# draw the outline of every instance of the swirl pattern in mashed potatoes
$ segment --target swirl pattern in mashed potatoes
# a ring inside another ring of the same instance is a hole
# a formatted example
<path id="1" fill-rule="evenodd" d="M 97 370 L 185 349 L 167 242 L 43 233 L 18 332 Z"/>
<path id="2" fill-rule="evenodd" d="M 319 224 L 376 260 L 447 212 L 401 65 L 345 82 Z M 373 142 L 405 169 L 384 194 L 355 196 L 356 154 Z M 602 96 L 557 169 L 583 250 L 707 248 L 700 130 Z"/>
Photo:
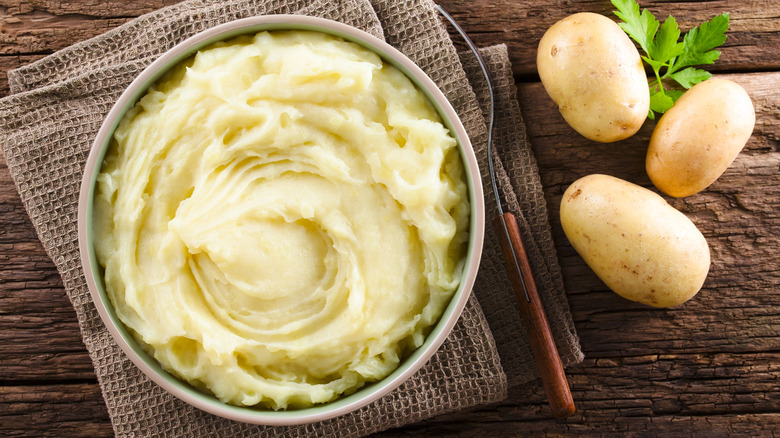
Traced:
<path id="1" fill-rule="evenodd" d="M 317 32 L 277 31 L 244 36 L 210 46 L 170 72 L 146 93 L 120 122 L 99 175 L 95 203 L 95 236 L 97 257 L 104 269 L 105 288 L 122 322 L 165 369 L 227 403 L 276 409 L 297 408 L 327 402 L 390 374 L 408 353 L 421 345 L 459 285 L 468 238 L 469 203 L 458 146 L 425 96 L 398 70 L 384 63 L 376 54 L 352 43 Z"/>

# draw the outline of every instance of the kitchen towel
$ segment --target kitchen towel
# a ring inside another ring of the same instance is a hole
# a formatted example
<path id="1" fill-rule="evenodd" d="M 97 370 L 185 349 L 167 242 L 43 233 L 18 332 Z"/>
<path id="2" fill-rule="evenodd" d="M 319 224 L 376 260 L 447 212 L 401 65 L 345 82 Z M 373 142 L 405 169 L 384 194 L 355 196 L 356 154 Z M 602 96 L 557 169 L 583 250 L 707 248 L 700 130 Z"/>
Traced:
<path id="1" fill-rule="evenodd" d="M 79 188 L 84 164 L 101 122 L 125 87 L 148 65 L 165 51 L 193 34 L 227 21 L 264 14 L 306 14 L 340 21 L 380 37 L 410 57 L 435 81 L 455 107 L 470 136 L 481 167 L 486 197 L 488 225 L 496 212 L 487 169 L 485 116 L 488 106 L 486 86 L 472 52 L 458 53 L 443 21 L 429 0 L 189 0 L 139 17 L 100 36 L 84 41 L 9 73 L 10 95 L 0 100 L 0 140 L 10 172 L 43 246 L 56 265 L 79 320 L 83 340 L 91 356 L 116 436 L 362 436 L 446 413 L 503 400 L 509 387 L 535 379 L 538 375 L 492 225 L 488 226 L 480 270 L 473 293 L 456 327 L 432 359 L 414 376 L 390 394 L 353 413 L 322 422 L 292 427 L 269 427 L 234 422 L 200 411 L 168 394 L 142 374 L 119 349 L 100 320 L 87 289 L 79 257 L 76 220 Z M 501 45 L 482 49 L 496 92 L 496 117 L 493 158 L 505 207 L 517 215 L 534 274 L 564 365 L 575 364 L 583 359 L 569 309 L 553 243 L 537 168 L 525 131 L 506 47 Z"/>

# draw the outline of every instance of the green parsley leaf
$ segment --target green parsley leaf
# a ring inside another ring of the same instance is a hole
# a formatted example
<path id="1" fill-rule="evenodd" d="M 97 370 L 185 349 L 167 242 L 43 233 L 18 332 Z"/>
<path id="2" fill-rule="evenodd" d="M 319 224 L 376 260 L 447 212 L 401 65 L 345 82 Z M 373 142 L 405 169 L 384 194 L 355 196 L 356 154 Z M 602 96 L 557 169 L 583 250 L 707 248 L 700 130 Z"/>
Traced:
<path id="1" fill-rule="evenodd" d="M 663 92 L 659 91 L 651 94 L 650 99 L 650 111 L 661 113 L 665 112 L 673 106 L 674 100 L 668 95 Z"/>
<path id="2" fill-rule="evenodd" d="M 644 56 L 641 56 L 642 60 L 646 62 L 653 70 L 659 70 L 666 65 L 665 64 L 665 63 L 657 61 L 648 57 Z"/>
<path id="3" fill-rule="evenodd" d="M 684 52 L 684 43 L 678 41 L 680 35 L 680 31 L 675 20 L 672 16 L 668 16 L 659 29 L 656 35 L 655 40 L 651 42 L 649 54 L 651 58 L 660 63 L 666 63 L 680 55 Z"/>
<path id="4" fill-rule="evenodd" d="M 708 79 L 712 76 L 712 74 L 704 70 L 693 68 L 695 67 L 689 67 L 670 74 L 669 76 L 682 86 L 687 89 L 698 83 Z"/>
<path id="5" fill-rule="evenodd" d="M 675 102 L 683 95 L 685 91 L 683 90 L 666 90 L 665 93 Z"/>
<path id="6" fill-rule="evenodd" d="M 699 65 L 712 64 L 719 58 L 720 52 L 714 49 L 725 42 L 729 21 L 729 14 L 721 14 L 692 29 L 679 41 L 681 32 L 675 19 L 670 14 L 662 24 L 646 9 L 642 10 L 636 0 L 610 0 L 617 9 L 614 14 L 623 21 L 620 26 L 644 51 L 646 55 L 641 58 L 653 71 L 655 78 L 649 82 L 650 104 L 649 118 L 654 119 L 656 113 L 665 113 L 684 92 L 684 90 L 664 90 L 664 80 L 673 81 L 686 89 L 711 77 L 710 72 L 692 67 Z"/>
<path id="7" fill-rule="evenodd" d="M 669 69 L 673 72 L 679 70 L 684 67 L 696 65 L 711 64 L 720 57 L 720 52 L 712 49 L 721 45 L 725 42 L 726 38 L 725 33 L 728 27 L 729 21 L 729 14 L 723 14 L 713 18 L 712 20 L 702 23 L 699 27 L 695 27 L 686 34 L 683 41 L 685 50 Z"/>
<path id="8" fill-rule="evenodd" d="M 640 8 L 635 0 L 612 0 L 612 4 L 619 10 L 615 14 L 625 22 L 620 24 L 620 27 L 632 38 L 637 41 L 645 52 L 649 53 L 653 38 L 660 24 L 653 15 L 646 9 L 640 14 Z"/>

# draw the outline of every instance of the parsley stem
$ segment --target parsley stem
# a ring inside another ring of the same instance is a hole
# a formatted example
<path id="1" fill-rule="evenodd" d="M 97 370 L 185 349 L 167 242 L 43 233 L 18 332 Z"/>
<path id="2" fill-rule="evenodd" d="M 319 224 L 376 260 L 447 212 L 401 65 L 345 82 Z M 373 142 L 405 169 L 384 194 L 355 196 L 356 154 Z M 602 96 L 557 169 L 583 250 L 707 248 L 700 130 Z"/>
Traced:
<path id="1" fill-rule="evenodd" d="M 657 69 L 653 68 L 653 69 L 656 79 L 655 81 L 659 89 L 660 93 L 665 95 L 661 77 L 660 74 L 659 69 Z"/>

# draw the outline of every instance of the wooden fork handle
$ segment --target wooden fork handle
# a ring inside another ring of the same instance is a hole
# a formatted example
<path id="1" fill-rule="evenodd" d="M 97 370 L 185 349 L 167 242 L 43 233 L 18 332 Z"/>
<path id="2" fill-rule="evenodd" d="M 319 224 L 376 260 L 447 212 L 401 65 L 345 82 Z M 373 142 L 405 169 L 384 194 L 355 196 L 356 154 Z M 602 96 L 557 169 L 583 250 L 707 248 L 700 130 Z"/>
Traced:
<path id="1" fill-rule="evenodd" d="M 575 412 L 575 408 L 571 393 L 557 349 L 540 299 L 536 287 L 526 253 L 522 242 L 516 217 L 511 213 L 504 213 L 503 217 L 507 227 L 508 235 L 504 231 L 501 216 L 497 216 L 494 221 L 513 288 L 518 301 L 523 321 L 528 333 L 530 343 L 553 415 L 559 418 L 567 417 Z M 523 288 L 523 279 L 528 293 L 528 301 Z M 516 264 L 512 252 L 512 246 L 518 259 Z M 518 266 L 522 274 L 522 279 L 518 270 Z"/>

